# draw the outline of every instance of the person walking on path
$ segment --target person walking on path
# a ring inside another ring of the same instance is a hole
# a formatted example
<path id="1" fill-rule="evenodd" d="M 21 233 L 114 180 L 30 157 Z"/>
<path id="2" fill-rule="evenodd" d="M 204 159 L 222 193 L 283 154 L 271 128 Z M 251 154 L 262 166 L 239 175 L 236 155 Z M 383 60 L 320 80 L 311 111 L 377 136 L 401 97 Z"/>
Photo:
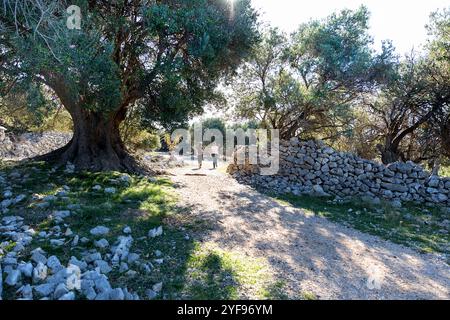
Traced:
<path id="1" fill-rule="evenodd" d="M 215 142 L 213 142 L 213 144 L 211 146 L 211 154 L 213 162 L 213 169 L 216 169 L 218 165 L 219 148 Z"/>
<path id="2" fill-rule="evenodd" d="M 202 143 L 198 143 L 196 149 L 197 157 L 199 168 L 200 169 L 202 168 L 203 156 L 204 153 Z"/>

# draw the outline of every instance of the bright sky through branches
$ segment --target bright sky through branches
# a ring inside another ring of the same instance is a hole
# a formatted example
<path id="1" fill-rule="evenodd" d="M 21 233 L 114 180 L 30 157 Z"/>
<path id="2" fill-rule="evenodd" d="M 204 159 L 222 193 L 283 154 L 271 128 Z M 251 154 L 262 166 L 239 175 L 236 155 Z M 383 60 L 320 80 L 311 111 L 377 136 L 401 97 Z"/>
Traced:
<path id="1" fill-rule="evenodd" d="M 388 39 L 392 40 L 397 52 L 402 54 L 410 52 L 413 47 L 419 49 L 421 44 L 425 43 L 427 36 L 425 26 L 429 20 L 430 12 L 450 6 L 450 0 L 306 0 L 252 0 L 253 6 L 262 12 L 262 20 L 287 32 L 295 30 L 300 23 L 305 22 L 311 19 L 323 18 L 335 11 L 346 8 L 351 9 L 356 9 L 362 4 L 366 5 L 371 13 L 370 24 L 371 28 L 370 32 L 374 38 L 376 47 L 380 47 L 381 40 Z"/>

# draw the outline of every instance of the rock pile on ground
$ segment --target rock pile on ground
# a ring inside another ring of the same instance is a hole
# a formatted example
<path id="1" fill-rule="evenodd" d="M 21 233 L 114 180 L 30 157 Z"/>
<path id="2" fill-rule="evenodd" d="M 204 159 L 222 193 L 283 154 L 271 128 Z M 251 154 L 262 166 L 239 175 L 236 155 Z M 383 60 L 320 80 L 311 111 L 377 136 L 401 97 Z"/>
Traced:
<path id="1" fill-rule="evenodd" d="M 131 278 L 135 277 L 138 273 L 131 268 L 150 273 L 153 268 L 152 262 L 143 261 L 138 253 L 131 252 L 133 237 L 129 234 L 118 237 L 116 242 L 111 247 L 106 239 L 93 240 L 94 245 L 97 249 L 85 250 L 80 257 L 72 256 L 65 266 L 57 256 L 48 254 L 40 248 L 36 248 L 28 253 L 27 249 L 35 236 L 41 238 L 49 238 L 51 244 L 56 247 L 66 245 L 77 246 L 79 242 L 87 243 L 92 240 L 85 238 L 79 239 L 78 235 L 68 232 L 69 228 L 63 229 L 59 226 L 54 227 L 51 232 L 43 232 L 37 233 L 23 222 L 23 218 L 15 216 L 6 216 L 1 220 L 0 229 L 0 288 L 0 300 L 5 289 L 11 289 L 23 300 L 39 299 L 44 300 L 72 300 L 76 299 L 101 300 L 140 300 L 139 296 L 125 288 L 112 288 L 107 275 L 114 270 Z M 157 283 L 146 291 L 147 298 L 153 299 L 162 291 L 162 283 Z M 109 229 L 103 226 L 97 226 L 91 230 L 90 234 L 94 237 L 100 237 L 109 233 Z M 69 216 L 65 213 L 55 212 L 54 216 Z M 14 247 L 5 254 L 6 248 L 15 242 Z M 124 233 L 131 233 L 130 227 L 124 229 Z"/>
<path id="2" fill-rule="evenodd" d="M 68 218 L 76 216 L 80 211 L 80 205 L 69 203 L 59 210 L 51 210 L 51 203 L 65 199 L 71 190 L 70 186 L 64 186 L 53 194 L 43 196 L 38 194 L 18 195 L 9 186 L 12 182 L 25 179 L 19 172 L 13 171 L 8 174 L 0 173 L 0 244 L 0 298 L 31 300 L 72 300 L 77 299 L 100 300 L 137 300 L 142 297 L 125 287 L 113 287 L 108 277 L 111 272 L 131 280 L 141 274 L 150 274 L 155 268 L 152 263 L 133 250 L 134 240 L 131 227 L 123 227 L 123 234 L 112 237 L 110 228 L 102 225 L 92 226 L 85 235 L 75 233 L 71 228 Z M 24 223 L 24 217 L 12 215 L 10 211 L 16 206 L 23 204 L 24 201 L 32 207 L 49 211 L 48 220 L 51 226 L 39 232 Z M 161 295 L 162 283 L 151 283 L 145 293 L 145 299 L 153 299 Z M 149 230 L 149 239 L 162 235 L 162 227 Z M 116 182 L 124 184 L 129 183 L 130 176 L 124 174 Z M 64 257 L 49 253 L 51 251 L 59 252 L 62 248 L 70 253 Z M 153 263 L 162 263 L 161 257 L 157 256 Z M 47 252 L 38 246 L 47 244 Z M 100 192 L 106 192 L 109 188 L 100 187 Z M 69 171 L 73 169 L 69 163 L 65 171 Z"/>
<path id="3" fill-rule="evenodd" d="M 234 163 L 229 166 L 228 172 L 240 181 L 277 193 L 290 193 L 296 195 L 331 196 L 342 198 L 359 197 L 368 202 L 378 205 L 382 199 L 389 201 L 395 206 L 402 206 L 402 202 L 413 202 L 432 205 L 439 205 L 450 208 L 450 178 L 444 178 L 433 176 L 418 165 L 412 162 L 398 162 L 386 166 L 377 162 L 363 159 L 351 153 L 338 152 L 319 141 L 302 142 L 294 138 L 289 141 L 282 141 L 279 148 L 280 158 L 279 162 L 280 168 L 278 174 L 270 176 L 260 175 L 261 169 L 259 165 L 249 164 L 248 160 L 243 164 Z"/>
<path id="4" fill-rule="evenodd" d="M 143 161 L 157 174 L 165 174 L 168 169 L 179 167 L 183 167 L 185 164 L 183 160 L 178 158 L 174 156 L 170 156 L 169 154 L 157 153 L 159 154 L 148 154 L 143 157 Z"/>
<path id="5" fill-rule="evenodd" d="M 70 141 L 72 134 L 59 132 L 45 132 L 43 133 L 25 133 L 19 136 L 7 135 L 4 134 L 0 136 L 0 159 L 19 160 L 45 154 L 63 146 Z"/>

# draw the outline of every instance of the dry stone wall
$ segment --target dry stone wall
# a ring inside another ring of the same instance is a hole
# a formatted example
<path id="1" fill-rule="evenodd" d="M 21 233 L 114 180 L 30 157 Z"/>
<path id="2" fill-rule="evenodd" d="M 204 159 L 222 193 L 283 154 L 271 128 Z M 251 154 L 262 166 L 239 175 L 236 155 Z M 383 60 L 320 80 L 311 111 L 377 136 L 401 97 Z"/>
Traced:
<path id="1" fill-rule="evenodd" d="M 20 160 L 40 155 L 42 155 L 57 149 L 65 145 L 70 141 L 72 134 L 70 133 L 55 132 L 33 133 L 25 133 L 18 136 L 8 135 L 2 130 L 0 130 L 0 159 L 16 160 Z"/>
<path id="2" fill-rule="evenodd" d="M 390 201 L 395 206 L 399 207 L 406 202 L 412 202 L 450 207 L 450 178 L 445 178 L 433 176 L 419 165 L 412 162 L 398 162 L 386 166 L 377 162 L 360 158 L 350 153 L 339 152 L 319 141 L 302 142 L 294 138 L 289 141 L 282 141 L 280 145 L 280 169 L 278 174 L 271 176 L 260 175 L 260 166 L 247 164 L 239 165 L 235 162 L 229 166 L 228 172 L 242 182 L 257 186 L 278 193 L 291 193 L 296 195 L 333 196 L 344 199 L 358 197 L 365 201 L 377 204 L 384 200 Z"/>

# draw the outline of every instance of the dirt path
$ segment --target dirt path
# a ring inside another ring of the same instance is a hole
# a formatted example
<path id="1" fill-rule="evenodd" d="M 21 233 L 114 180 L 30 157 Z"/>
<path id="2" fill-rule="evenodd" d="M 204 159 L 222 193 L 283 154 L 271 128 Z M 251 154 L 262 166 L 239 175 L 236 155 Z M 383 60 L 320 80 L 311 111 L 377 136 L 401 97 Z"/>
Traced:
<path id="1" fill-rule="evenodd" d="M 267 260 L 274 274 L 278 279 L 285 280 L 287 290 L 290 296 L 298 296 L 300 292 L 314 293 L 319 299 L 450 299 L 450 267 L 441 259 L 431 254 L 421 254 L 413 250 L 349 228 L 329 221 L 320 217 L 306 215 L 302 210 L 282 205 L 268 197 L 240 184 L 224 173 L 207 169 L 195 170 L 189 167 L 172 169 L 172 179 L 178 187 L 178 191 L 186 206 L 191 207 L 193 214 L 209 221 L 213 227 L 206 239 L 225 249 L 242 252 L 254 257 L 261 257 Z"/>

